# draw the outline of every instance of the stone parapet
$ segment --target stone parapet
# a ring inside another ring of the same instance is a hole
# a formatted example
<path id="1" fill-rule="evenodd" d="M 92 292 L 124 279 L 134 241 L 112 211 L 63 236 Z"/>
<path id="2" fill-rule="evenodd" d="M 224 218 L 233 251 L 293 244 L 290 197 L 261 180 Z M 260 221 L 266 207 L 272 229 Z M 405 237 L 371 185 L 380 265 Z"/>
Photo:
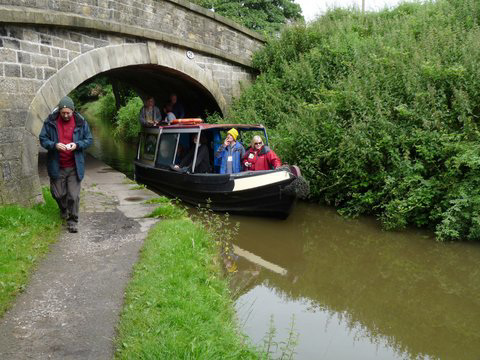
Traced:
<path id="1" fill-rule="evenodd" d="M 61 0 L 54 1 L 38 0 L 23 1 L 11 0 L 0 0 L 0 22 L 57 26 L 95 30 L 105 32 L 121 33 L 125 35 L 150 39 L 213 55 L 246 66 L 251 66 L 251 55 L 265 43 L 262 36 L 206 9 L 182 0 L 161 0 L 157 1 L 149 0 L 138 1 L 128 0 L 81 0 L 77 1 Z M 70 49 L 80 52 L 80 48 Z"/>

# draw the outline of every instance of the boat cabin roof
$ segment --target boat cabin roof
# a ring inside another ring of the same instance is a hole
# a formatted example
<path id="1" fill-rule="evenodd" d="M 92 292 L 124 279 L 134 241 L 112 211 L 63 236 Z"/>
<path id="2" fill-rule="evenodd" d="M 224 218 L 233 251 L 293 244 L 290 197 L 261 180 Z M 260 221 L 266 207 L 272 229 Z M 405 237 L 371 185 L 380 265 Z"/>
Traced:
<path id="1" fill-rule="evenodd" d="M 247 130 L 262 130 L 266 128 L 262 125 L 254 124 L 213 124 L 202 123 L 198 124 L 179 124 L 159 126 L 165 130 L 168 129 L 193 129 L 206 130 L 213 129 L 224 130 L 228 130 L 232 128 L 237 128 Z"/>

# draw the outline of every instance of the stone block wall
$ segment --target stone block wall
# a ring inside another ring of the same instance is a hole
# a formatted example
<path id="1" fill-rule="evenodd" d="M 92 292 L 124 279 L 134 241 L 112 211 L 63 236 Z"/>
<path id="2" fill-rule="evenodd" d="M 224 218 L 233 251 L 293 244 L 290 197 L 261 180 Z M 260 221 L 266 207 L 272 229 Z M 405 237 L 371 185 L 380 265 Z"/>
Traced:
<path id="1" fill-rule="evenodd" d="M 194 59 L 190 60 L 186 59 L 185 50 L 177 47 L 167 46 L 160 44 L 156 46 L 160 49 L 164 49 L 175 52 L 185 58 L 185 61 L 192 61 L 200 68 L 210 74 L 213 80 L 217 82 L 222 92 L 224 98 L 227 104 L 231 104 L 234 98 L 240 95 L 242 84 L 249 84 L 255 79 L 251 69 L 232 63 L 221 58 L 210 56 L 200 53 L 194 53 Z"/>
<path id="2" fill-rule="evenodd" d="M 39 196 L 39 185 L 37 167 L 38 141 L 37 134 L 33 134 L 25 128 L 29 107 L 33 99 L 43 84 L 60 69 L 81 54 L 96 48 L 118 43 L 127 43 L 140 41 L 133 38 L 117 36 L 110 34 L 99 34 L 87 32 L 73 32 L 66 29 L 22 27 L 11 25 L 1 25 L 0 30 L 0 91 L 2 95 L 0 99 L 0 204 L 15 203 L 28 203 Z"/>

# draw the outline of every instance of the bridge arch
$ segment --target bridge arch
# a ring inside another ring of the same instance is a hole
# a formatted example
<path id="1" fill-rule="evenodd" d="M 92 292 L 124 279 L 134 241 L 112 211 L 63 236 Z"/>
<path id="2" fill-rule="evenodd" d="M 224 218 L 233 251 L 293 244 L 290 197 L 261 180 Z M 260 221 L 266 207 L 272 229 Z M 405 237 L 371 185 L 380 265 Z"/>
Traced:
<path id="1" fill-rule="evenodd" d="M 168 69 L 189 78 L 211 95 L 223 113 L 227 110 L 227 104 L 218 83 L 209 72 L 201 68 L 193 62 L 186 62 L 184 58 L 176 52 L 157 49 L 155 43 L 150 42 L 146 44 L 141 43 L 133 44 L 112 45 L 90 51 L 79 56 L 65 66 L 46 81 L 38 91 L 31 103 L 28 110 L 26 125 L 26 129 L 35 136 L 39 134 L 45 118 L 58 103 L 59 99 L 69 93 L 85 81 L 99 74 L 112 70 L 138 65 L 156 65 L 162 68 Z"/>

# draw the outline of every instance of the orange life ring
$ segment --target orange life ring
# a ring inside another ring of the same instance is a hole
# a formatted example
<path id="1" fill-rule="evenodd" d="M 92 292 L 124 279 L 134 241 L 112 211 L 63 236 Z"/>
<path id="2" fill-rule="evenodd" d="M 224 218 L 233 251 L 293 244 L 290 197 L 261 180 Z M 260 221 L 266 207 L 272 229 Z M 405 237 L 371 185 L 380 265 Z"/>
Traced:
<path id="1" fill-rule="evenodd" d="M 172 120 L 171 124 L 184 124 L 182 125 L 191 124 L 196 124 L 203 123 L 203 120 L 199 118 L 187 118 L 185 119 L 176 119 Z"/>

